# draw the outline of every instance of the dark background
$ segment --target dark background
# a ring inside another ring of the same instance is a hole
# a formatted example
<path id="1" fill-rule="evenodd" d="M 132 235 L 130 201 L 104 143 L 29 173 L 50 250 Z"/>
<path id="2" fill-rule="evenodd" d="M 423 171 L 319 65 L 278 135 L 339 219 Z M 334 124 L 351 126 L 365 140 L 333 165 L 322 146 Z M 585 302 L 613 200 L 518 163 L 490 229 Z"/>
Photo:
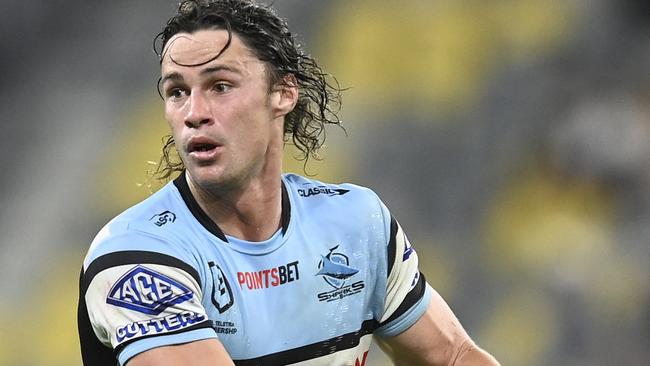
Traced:
<path id="1" fill-rule="evenodd" d="M 323 180 L 355 182 L 375 189 L 402 224 L 421 257 L 421 267 L 431 284 L 446 298 L 472 336 L 506 365 L 642 365 L 650 359 L 650 105 L 650 8 L 647 1 L 584 0 L 326 1 L 276 0 L 275 5 L 310 52 L 349 90 L 345 93 L 342 115 L 347 132 L 331 128 L 322 162 L 308 163 L 307 170 Z M 160 186 L 147 175 L 157 160 L 166 126 L 155 88 L 159 70 L 151 42 L 176 7 L 176 1 L 0 1 L 0 124 L 0 200 L 0 365 L 80 365 L 76 331 L 77 278 L 83 256 L 96 232 L 109 219 Z M 292 161 L 289 146 L 286 170 L 302 172 L 302 163 Z M 369 364 L 385 364 L 379 350 L 372 350 Z"/>

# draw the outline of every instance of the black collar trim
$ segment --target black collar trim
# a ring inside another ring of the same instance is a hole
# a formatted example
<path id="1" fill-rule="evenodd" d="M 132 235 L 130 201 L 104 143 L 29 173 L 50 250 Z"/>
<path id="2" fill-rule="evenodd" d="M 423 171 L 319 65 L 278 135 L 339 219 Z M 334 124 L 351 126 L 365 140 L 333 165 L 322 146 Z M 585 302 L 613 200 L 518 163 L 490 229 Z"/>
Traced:
<path id="1" fill-rule="evenodd" d="M 228 242 L 225 235 L 215 222 L 214 222 L 200 206 L 192 194 L 187 181 L 185 170 L 174 180 L 174 184 L 179 191 L 183 200 L 192 214 L 208 231 L 216 236 L 224 242 Z"/>
<path id="2" fill-rule="evenodd" d="M 282 234 L 285 235 L 288 229 L 290 221 L 291 213 L 291 206 L 289 197 L 285 182 L 281 180 L 282 193 L 281 220 Z"/>
<path id="3" fill-rule="evenodd" d="M 185 171 L 183 171 L 173 182 L 179 191 L 182 198 L 189 210 L 204 228 L 224 242 L 229 242 L 223 232 L 218 226 L 207 214 L 200 206 L 192 194 L 187 181 Z M 287 189 L 284 181 L 281 182 L 282 192 L 282 208 L 281 219 L 282 235 L 286 234 L 289 226 L 291 214 L 291 205 Z"/>

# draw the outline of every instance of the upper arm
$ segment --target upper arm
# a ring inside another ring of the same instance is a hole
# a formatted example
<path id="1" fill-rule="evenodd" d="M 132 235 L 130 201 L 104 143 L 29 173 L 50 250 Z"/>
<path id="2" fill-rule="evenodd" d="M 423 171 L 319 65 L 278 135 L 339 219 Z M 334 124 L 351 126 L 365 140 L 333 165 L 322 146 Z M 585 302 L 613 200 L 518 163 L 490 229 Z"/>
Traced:
<path id="1" fill-rule="evenodd" d="M 447 365 L 447 360 L 451 360 L 455 349 L 465 342 L 469 341 L 469 337 L 449 307 L 437 292 L 433 291 L 429 305 L 424 313 L 413 326 L 397 336 L 380 338 L 378 340 L 383 349 L 393 358 L 398 358 L 402 365 L 405 361 L 413 365 Z"/>
<path id="2" fill-rule="evenodd" d="M 450 308 L 438 293 L 429 286 L 419 269 L 418 256 L 398 222 L 391 216 L 386 207 L 382 205 L 385 219 L 390 218 L 388 228 L 387 274 L 384 312 L 380 320 L 380 326 L 376 333 L 380 345 L 401 365 L 497 365 L 496 361 L 474 344 Z"/>
<path id="3" fill-rule="evenodd" d="M 375 333 L 382 336 L 393 336 L 399 334 L 412 325 L 420 318 L 425 311 L 429 302 L 430 292 L 426 284 L 426 280 L 419 270 L 418 265 L 419 258 L 417 253 L 411 245 L 406 235 L 397 220 L 386 211 L 385 217 L 390 219 L 387 226 L 388 241 L 387 248 L 387 277 L 385 282 L 384 305 L 383 313 L 379 319 L 380 326 Z"/>
<path id="4" fill-rule="evenodd" d="M 201 366 L 234 365 L 228 354 L 220 342 L 216 339 L 208 339 L 183 344 L 159 347 L 146 351 L 135 356 L 126 364 L 129 366 L 176 366 L 181 365 Z"/>
<path id="5" fill-rule="evenodd" d="M 196 267 L 181 259 L 183 254 L 170 252 L 168 246 L 160 245 L 157 251 L 144 251 L 122 250 L 110 251 L 89 261 L 82 273 L 80 284 L 79 317 L 80 338 L 84 365 L 115 365 L 116 358 L 122 366 L 134 356 L 152 349 L 177 344 L 188 344 L 194 341 L 217 338 L 202 304 L 202 279 Z M 141 244 L 146 241 L 151 249 L 155 249 L 155 240 L 146 237 L 128 238 L 128 241 Z M 97 350 L 102 350 L 100 359 L 97 355 Z"/>

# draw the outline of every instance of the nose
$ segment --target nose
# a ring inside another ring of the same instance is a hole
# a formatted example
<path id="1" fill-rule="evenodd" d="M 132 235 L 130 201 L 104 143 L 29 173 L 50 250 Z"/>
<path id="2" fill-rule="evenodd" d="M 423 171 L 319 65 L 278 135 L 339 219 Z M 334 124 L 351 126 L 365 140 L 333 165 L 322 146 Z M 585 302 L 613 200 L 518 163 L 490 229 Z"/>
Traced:
<path id="1" fill-rule="evenodd" d="M 189 107 L 187 113 L 185 117 L 185 126 L 192 128 L 197 128 L 201 125 L 210 123 L 211 119 L 210 109 L 209 102 L 203 94 L 199 92 L 195 92 L 190 94 L 189 99 Z"/>

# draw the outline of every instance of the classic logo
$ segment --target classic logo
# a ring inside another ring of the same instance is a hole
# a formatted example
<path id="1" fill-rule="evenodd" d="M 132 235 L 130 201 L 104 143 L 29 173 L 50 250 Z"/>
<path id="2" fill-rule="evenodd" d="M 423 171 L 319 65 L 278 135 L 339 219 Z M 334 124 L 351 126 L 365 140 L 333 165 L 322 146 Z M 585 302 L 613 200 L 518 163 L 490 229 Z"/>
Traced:
<path id="1" fill-rule="evenodd" d="M 334 252 L 339 246 L 332 247 L 327 255 L 321 255 L 321 260 L 318 265 L 319 271 L 315 274 L 322 277 L 335 290 L 317 294 L 319 301 L 332 301 L 346 297 L 360 292 L 365 286 L 364 281 L 357 281 L 347 286 L 347 280 L 359 272 L 359 270 L 349 266 L 349 260 L 347 256 L 339 252 Z"/>
<path id="2" fill-rule="evenodd" d="M 152 315 L 159 315 L 163 310 L 172 305 L 181 303 L 193 297 L 193 292 L 188 288 L 182 284 L 160 273 L 145 267 L 141 265 L 137 265 L 118 280 L 110 290 L 106 302 L 109 304 Z"/>
<path id="3" fill-rule="evenodd" d="M 214 263 L 211 260 L 208 264 L 210 268 L 213 280 L 212 298 L 211 299 L 213 304 L 219 312 L 220 314 L 226 311 L 234 304 L 234 300 L 232 291 L 228 281 L 225 275 L 219 266 Z"/>
<path id="4" fill-rule="evenodd" d="M 298 194 L 302 197 L 306 197 L 315 196 L 320 194 L 324 194 L 330 197 L 332 196 L 343 195 L 350 191 L 346 189 L 334 189 L 324 185 L 314 186 L 306 188 L 298 189 Z"/>
<path id="5" fill-rule="evenodd" d="M 153 216 L 148 220 L 151 221 L 155 219 L 154 224 L 160 227 L 168 223 L 169 222 L 173 223 L 176 219 L 176 215 L 173 213 L 169 211 L 164 211 L 160 213 Z"/>

